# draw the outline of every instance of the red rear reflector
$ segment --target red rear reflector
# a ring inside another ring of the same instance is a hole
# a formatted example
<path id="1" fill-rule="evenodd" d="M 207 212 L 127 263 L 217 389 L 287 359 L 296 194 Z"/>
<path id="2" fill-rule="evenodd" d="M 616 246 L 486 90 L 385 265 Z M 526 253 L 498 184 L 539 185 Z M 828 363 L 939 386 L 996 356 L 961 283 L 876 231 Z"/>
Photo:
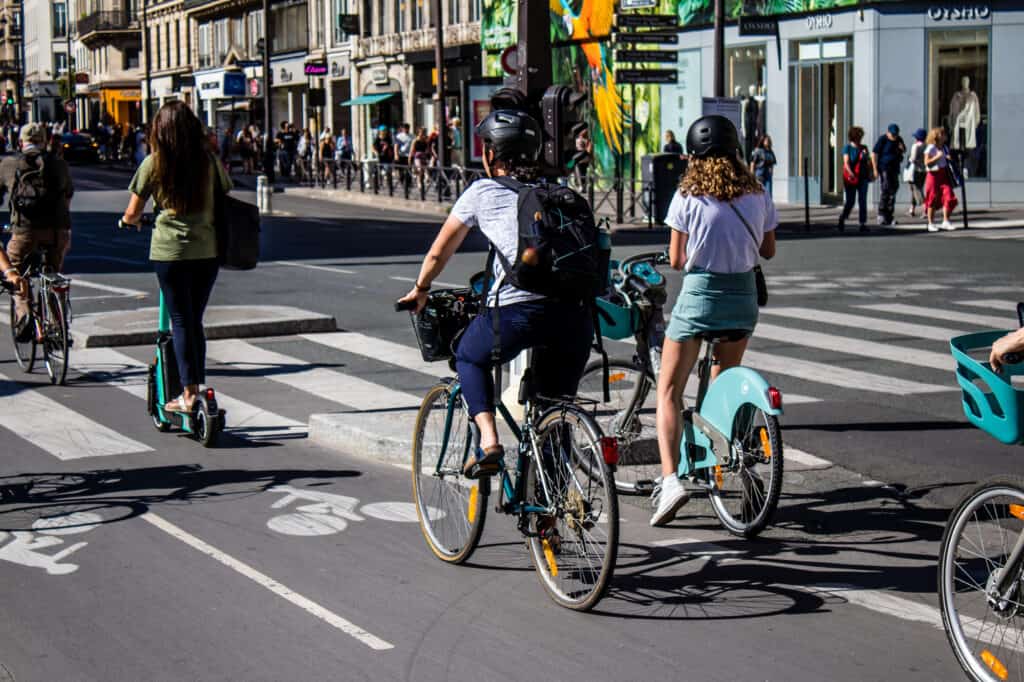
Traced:
<path id="1" fill-rule="evenodd" d="M 210 388 L 209 388 L 207 389 L 206 390 L 206 399 L 208 400 L 212 400 L 215 398 L 215 394 L 214 389 Z"/>
<path id="2" fill-rule="evenodd" d="M 619 458 L 618 442 L 615 438 L 605 436 L 600 439 L 602 454 L 604 461 L 609 465 L 617 465 Z"/>
<path id="3" fill-rule="evenodd" d="M 65 285 L 66 286 L 57 286 L 51 287 L 52 291 L 59 294 L 66 294 L 69 290 L 69 286 Z"/>
<path id="4" fill-rule="evenodd" d="M 770 405 L 773 409 L 781 409 L 783 401 L 781 392 L 776 387 L 769 387 L 767 393 L 768 400 Z"/>

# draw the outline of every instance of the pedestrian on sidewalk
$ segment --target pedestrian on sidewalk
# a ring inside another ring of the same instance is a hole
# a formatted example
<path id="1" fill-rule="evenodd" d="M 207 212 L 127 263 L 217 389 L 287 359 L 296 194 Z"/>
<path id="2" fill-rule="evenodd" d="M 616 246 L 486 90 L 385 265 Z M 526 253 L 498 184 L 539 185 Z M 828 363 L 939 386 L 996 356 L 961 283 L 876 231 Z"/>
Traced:
<path id="1" fill-rule="evenodd" d="M 880 181 L 880 195 L 877 221 L 879 225 L 886 226 L 895 224 L 895 204 L 900 182 L 900 167 L 906 151 L 905 143 L 899 134 L 901 130 L 897 124 L 893 123 L 888 126 L 887 132 L 879 138 L 874 146 L 871 157 L 874 174 Z"/>
<path id="2" fill-rule="evenodd" d="M 769 197 L 773 196 L 773 169 L 777 162 L 773 149 L 771 136 L 765 135 L 760 138 L 757 146 L 752 154 L 750 168 L 757 179 L 765 189 Z"/>
<path id="3" fill-rule="evenodd" d="M 907 167 L 905 171 L 904 179 L 907 183 L 911 193 L 911 207 L 908 214 L 911 218 L 916 217 L 916 206 L 921 205 L 923 214 L 925 210 L 925 204 L 923 192 L 926 175 L 926 170 L 924 160 L 925 141 L 927 133 L 923 128 L 918 128 L 913 134 L 914 142 L 909 150 Z"/>
<path id="4" fill-rule="evenodd" d="M 664 135 L 665 141 L 663 148 L 663 153 L 679 155 L 679 156 L 683 156 L 683 147 L 677 140 L 673 130 L 667 130 Z"/>
<path id="5" fill-rule="evenodd" d="M 844 207 L 839 221 L 838 228 L 841 233 L 845 231 L 845 224 L 852 210 L 854 203 L 858 203 L 859 215 L 859 232 L 867 232 L 867 199 L 868 189 L 873 179 L 870 154 L 866 146 L 862 144 L 864 130 L 859 126 L 852 126 L 848 131 L 848 142 L 843 149 L 843 175 L 845 198 Z"/>
<path id="6" fill-rule="evenodd" d="M 957 229 L 949 220 L 958 203 L 954 191 L 955 183 L 949 155 L 945 130 L 941 127 L 935 127 L 929 131 L 926 140 L 927 145 L 924 152 L 924 161 L 927 172 L 925 183 L 925 204 L 928 228 L 928 232 L 937 232 L 941 229 L 951 231 Z M 934 213 L 936 208 L 942 206 L 943 221 L 940 227 L 934 224 Z"/>
<path id="7" fill-rule="evenodd" d="M 206 342 L 202 319 L 218 273 L 217 248 L 214 209 L 216 191 L 229 192 L 233 185 L 211 150 L 200 121 L 184 102 L 172 101 L 162 106 L 155 116 L 151 137 L 154 153 L 145 159 L 130 183 L 131 196 L 120 226 L 138 226 L 150 196 L 161 209 L 157 216 L 151 238 L 150 256 L 164 300 L 170 311 L 174 351 L 184 393 L 162 407 L 169 412 L 190 412 L 201 384 L 205 383 Z"/>

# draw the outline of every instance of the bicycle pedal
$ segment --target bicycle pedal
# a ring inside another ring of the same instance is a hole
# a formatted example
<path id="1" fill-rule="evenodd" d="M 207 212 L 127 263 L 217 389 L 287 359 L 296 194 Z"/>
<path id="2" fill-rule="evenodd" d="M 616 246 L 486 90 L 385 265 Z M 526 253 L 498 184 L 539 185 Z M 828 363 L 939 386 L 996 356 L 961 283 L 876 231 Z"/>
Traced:
<path id="1" fill-rule="evenodd" d="M 498 464 L 484 465 L 478 464 L 474 464 L 464 473 L 465 477 L 474 480 L 482 478 L 490 477 L 498 473 L 500 468 Z"/>

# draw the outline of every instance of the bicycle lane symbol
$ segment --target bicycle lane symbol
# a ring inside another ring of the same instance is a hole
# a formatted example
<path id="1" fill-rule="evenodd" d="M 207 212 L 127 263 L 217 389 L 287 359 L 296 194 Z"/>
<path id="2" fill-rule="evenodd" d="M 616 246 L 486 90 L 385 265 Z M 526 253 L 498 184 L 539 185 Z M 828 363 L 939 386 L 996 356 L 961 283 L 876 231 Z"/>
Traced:
<path id="1" fill-rule="evenodd" d="M 410 523 L 418 521 L 414 504 L 401 502 L 378 502 L 360 506 L 360 500 L 354 497 L 319 491 L 301 489 L 286 485 L 272 487 L 270 491 L 286 495 L 271 505 L 271 509 L 282 509 L 298 502 L 306 502 L 286 513 L 275 516 L 266 521 L 269 529 L 282 534 L 298 536 L 322 536 L 343 532 L 350 522 L 360 522 L 369 517 L 384 521 Z M 444 511 L 431 508 L 430 515 L 435 519 L 443 517 Z"/>
<path id="2" fill-rule="evenodd" d="M 0 560 L 43 570 L 50 575 L 68 575 L 78 570 L 78 564 L 63 561 L 68 557 L 76 553 L 89 544 L 83 541 L 68 544 L 61 536 L 87 533 L 103 523 L 103 518 L 94 512 L 73 512 L 68 514 L 39 518 L 32 525 L 32 531 L 0 531 Z M 59 551 L 50 551 L 60 547 Z"/>

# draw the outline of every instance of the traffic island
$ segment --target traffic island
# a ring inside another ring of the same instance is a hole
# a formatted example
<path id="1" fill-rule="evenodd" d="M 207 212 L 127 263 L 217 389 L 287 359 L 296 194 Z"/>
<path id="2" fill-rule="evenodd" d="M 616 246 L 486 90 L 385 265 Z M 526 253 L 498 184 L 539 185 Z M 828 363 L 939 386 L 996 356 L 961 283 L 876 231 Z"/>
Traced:
<path id="1" fill-rule="evenodd" d="M 338 331 L 334 317 L 289 306 L 261 305 L 211 306 L 205 313 L 204 328 L 208 340 L 316 333 Z M 145 345 L 155 342 L 158 319 L 158 308 L 143 308 L 129 311 L 116 311 L 76 315 L 72 322 L 72 337 L 77 348 L 88 348 Z"/>

